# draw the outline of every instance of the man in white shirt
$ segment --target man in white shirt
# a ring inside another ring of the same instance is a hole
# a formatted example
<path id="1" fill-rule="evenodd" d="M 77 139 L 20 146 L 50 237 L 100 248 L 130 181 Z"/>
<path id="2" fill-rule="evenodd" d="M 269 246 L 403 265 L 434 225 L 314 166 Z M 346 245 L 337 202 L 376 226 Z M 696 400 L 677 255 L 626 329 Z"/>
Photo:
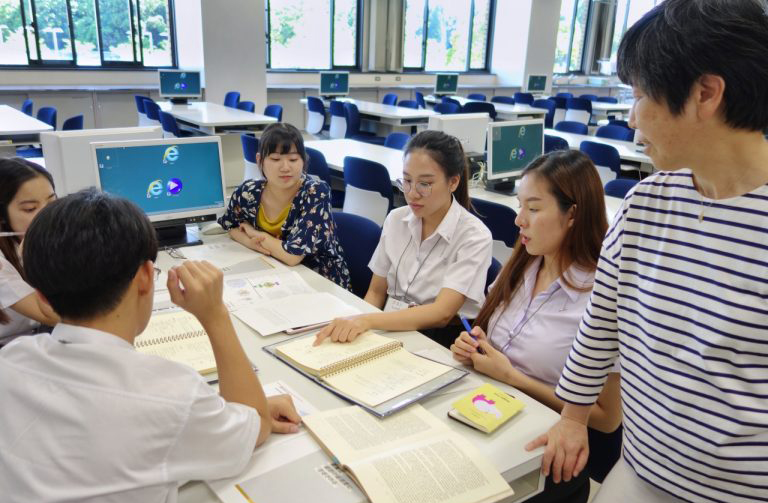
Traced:
<path id="1" fill-rule="evenodd" d="M 139 208 L 127 201 L 88 189 L 50 204 L 36 218 L 25 237 L 24 260 L 28 281 L 63 319 L 51 333 L 17 339 L 0 351 L 0 493 L 4 502 L 176 502 L 178 485 L 183 481 L 234 476 L 244 468 L 254 449 L 273 432 L 296 432 L 299 418 L 288 397 L 266 398 L 236 335 L 222 300 L 222 273 L 207 262 L 186 262 L 168 272 L 168 286 L 172 301 L 196 316 L 210 337 L 219 373 L 220 395 L 192 368 L 133 350 L 133 339 L 145 329 L 152 311 L 157 245 L 154 229 Z"/>

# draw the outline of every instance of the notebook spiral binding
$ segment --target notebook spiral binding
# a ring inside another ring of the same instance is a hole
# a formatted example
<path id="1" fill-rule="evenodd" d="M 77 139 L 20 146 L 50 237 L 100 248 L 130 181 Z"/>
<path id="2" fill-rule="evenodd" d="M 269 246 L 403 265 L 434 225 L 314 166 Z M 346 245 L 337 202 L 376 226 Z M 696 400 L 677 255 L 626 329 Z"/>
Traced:
<path id="1" fill-rule="evenodd" d="M 347 358 L 336 363 L 320 369 L 322 377 L 330 377 L 350 369 L 361 365 L 373 359 L 378 358 L 402 348 L 402 343 L 399 341 L 394 341 L 379 348 L 363 353 L 352 358 Z"/>
<path id="2" fill-rule="evenodd" d="M 174 342 L 181 340 L 189 339 L 204 336 L 205 332 L 203 329 L 191 332 L 187 332 L 170 336 L 161 337 L 145 340 L 141 340 L 135 341 L 135 347 L 147 347 L 162 344 Z"/>

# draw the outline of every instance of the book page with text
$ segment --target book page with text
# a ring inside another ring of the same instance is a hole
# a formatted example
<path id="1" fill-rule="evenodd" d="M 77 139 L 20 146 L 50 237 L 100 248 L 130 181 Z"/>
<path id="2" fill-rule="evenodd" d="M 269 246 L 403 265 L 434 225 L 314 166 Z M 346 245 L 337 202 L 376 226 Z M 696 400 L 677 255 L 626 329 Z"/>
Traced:
<path id="1" fill-rule="evenodd" d="M 339 362 L 351 362 L 359 359 L 365 355 L 380 350 L 394 349 L 401 346 L 400 341 L 371 332 L 367 332 L 357 337 L 352 343 L 344 343 L 334 342 L 327 338 L 319 345 L 314 347 L 315 336 L 302 337 L 291 341 L 277 347 L 276 351 L 291 360 L 313 371 L 318 372 Z"/>

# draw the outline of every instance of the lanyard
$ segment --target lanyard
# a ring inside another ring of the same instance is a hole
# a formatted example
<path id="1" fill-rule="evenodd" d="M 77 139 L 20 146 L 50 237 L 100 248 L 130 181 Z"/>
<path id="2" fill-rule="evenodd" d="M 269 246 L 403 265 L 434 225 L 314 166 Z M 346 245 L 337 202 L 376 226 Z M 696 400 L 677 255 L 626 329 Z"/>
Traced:
<path id="1" fill-rule="evenodd" d="M 528 323 L 553 296 L 560 288 L 559 283 L 556 286 L 543 302 L 529 315 L 528 314 L 532 303 L 534 299 L 531 298 L 520 321 L 516 325 L 508 334 L 508 338 L 501 351 L 506 352 L 513 340 L 519 336 L 523 329 Z"/>
<path id="2" fill-rule="evenodd" d="M 407 284 L 406 290 L 403 295 L 403 300 L 406 301 L 410 288 L 434 249 L 435 249 L 440 240 L 441 239 L 437 238 L 434 244 L 423 261 L 421 261 L 419 267 L 414 275 Z M 401 254 L 396 267 L 395 278 L 394 293 L 394 297 L 397 298 L 398 274 L 400 264 L 405 253 L 408 248 L 413 240 L 412 234 L 406 246 Z M 418 258 L 418 252 L 417 254 L 417 260 Z"/>

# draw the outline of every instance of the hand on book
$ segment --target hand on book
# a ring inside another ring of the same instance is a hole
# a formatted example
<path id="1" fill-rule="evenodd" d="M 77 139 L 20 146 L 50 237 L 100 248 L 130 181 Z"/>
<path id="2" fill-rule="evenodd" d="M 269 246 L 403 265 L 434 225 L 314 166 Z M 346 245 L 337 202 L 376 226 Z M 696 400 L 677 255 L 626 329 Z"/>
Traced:
<path id="1" fill-rule="evenodd" d="M 291 433 L 295 433 L 299 431 L 298 426 L 301 422 L 301 418 L 296 410 L 290 395 L 284 394 L 267 397 L 267 401 L 272 422 L 272 432 L 284 434 Z"/>
<path id="2" fill-rule="evenodd" d="M 542 473 L 547 477 L 551 471 L 553 482 L 558 483 L 562 480 L 566 482 L 570 481 L 572 477 L 576 477 L 585 467 L 589 453 L 588 434 L 586 424 L 571 418 L 563 416 L 549 431 L 526 445 L 526 450 L 530 451 L 542 446 L 546 446 L 544 455 L 542 459 Z"/>
<path id="3" fill-rule="evenodd" d="M 223 283 L 223 272 L 207 261 L 188 261 L 169 270 L 167 285 L 172 302 L 193 315 L 202 322 L 206 318 L 221 312 L 227 313 L 222 299 Z"/>
<path id="4" fill-rule="evenodd" d="M 336 318 L 328 325 L 318 332 L 316 339 L 313 345 L 316 346 L 322 343 L 325 339 L 329 338 L 334 342 L 352 342 L 361 334 L 365 332 L 371 328 L 364 315 L 345 318 Z"/>

